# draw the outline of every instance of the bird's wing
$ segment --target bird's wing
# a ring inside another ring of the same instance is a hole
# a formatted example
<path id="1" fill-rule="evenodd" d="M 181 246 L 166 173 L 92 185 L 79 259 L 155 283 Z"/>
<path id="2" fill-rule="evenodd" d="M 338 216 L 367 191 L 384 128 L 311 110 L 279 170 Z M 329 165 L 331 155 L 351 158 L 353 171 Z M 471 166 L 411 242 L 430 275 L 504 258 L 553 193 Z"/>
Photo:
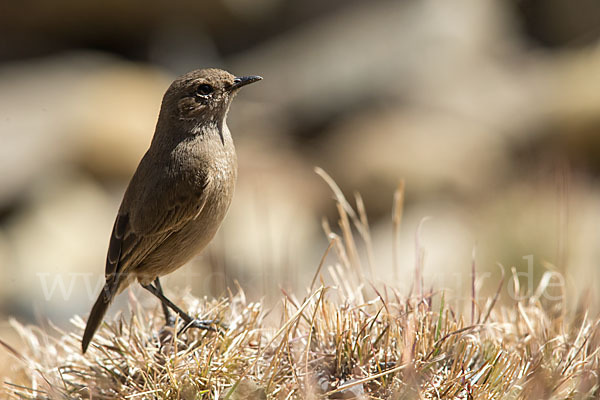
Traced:
<path id="1" fill-rule="evenodd" d="M 143 188 L 136 202 L 128 202 L 127 196 L 131 196 L 129 189 L 125 195 L 124 204 L 135 204 L 135 207 L 126 207 L 121 210 L 115 221 L 109 244 L 106 262 L 105 275 L 111 289 L 106 296 L 112 296 L 118 288 L 122 276 L 139 264 L 153 251 L 161 245 L 170 235 L 179 230 L 200 214 L 206 203 L 206 189 L 208 185 L 208 180 L 204 181 L 203 185 L 195 186 L 193 191 L 189 186 L 174 185 L 167 179 Z"/>

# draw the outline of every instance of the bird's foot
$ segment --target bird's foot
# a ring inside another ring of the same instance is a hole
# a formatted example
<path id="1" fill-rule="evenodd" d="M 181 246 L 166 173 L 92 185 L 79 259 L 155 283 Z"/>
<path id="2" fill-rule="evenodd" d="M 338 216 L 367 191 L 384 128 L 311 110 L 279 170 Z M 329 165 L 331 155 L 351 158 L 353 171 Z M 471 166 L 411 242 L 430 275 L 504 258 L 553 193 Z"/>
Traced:
<path id="1" fill-rule="evenodd" d="M 176 318 L 174 315 L 168 315 L 168 317 L 165 317 L 165 326 L 168 327 L 173 327 L 175 326 Z"/>
<path id="2" fill-rule="evenodd" d="M 184 333 L 190 328 L 194 328 L 209 331 L 222 333 L 227 327 L 217 320 L 207 320 L 193 319 L 186 322 L 184 326 L 178 331 L 178 336 Z"/>

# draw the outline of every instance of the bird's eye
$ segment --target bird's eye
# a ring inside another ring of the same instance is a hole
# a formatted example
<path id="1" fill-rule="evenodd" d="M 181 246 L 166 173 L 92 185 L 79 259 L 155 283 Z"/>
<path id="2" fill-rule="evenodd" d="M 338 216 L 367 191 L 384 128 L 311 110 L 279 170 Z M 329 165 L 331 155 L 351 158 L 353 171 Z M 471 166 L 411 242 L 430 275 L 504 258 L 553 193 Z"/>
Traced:
<path id="1" fill-rule="evenodd" d="M 214 91 L 213 87 L 211 85 L 207 84 L 202 84 L 198 86 L 197 90 L 197 94 L 204 96 L 208 95 Z"/>

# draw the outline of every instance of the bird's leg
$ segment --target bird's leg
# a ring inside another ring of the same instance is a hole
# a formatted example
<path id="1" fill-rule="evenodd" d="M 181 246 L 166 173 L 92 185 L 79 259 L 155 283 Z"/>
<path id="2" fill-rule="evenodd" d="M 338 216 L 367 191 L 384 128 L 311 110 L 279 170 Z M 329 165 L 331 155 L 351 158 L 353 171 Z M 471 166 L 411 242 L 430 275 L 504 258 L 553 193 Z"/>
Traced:
<path id="1" fill-rule="evenodd" d="M 169 310 L 169 308 L 161 299 L 161 304 L 165 318 L 165 322 L 167 326 L 174 326 L 175 320 L 175 319 Z M 162 288 L 159 278 L 158 277 L 154 280 L 154 284 L 155 288 L 160 295 L 160 296 L 165 297 Z"/>
<path id="2" fill-rule="evenodd" d="M 170 315 L 167 308 L 169 308 L 179 315 L 185 323 L 184 327 L 178 332 L 179 335 L 189 328 L 192 327 L 207 330 L 216 331 L 214 325 L 218 321 L 208 321 L 196 319 L 187 314 L 176 305 L 163 294 L 158 278 L 154 281 L 156 286 L 150 284 L 141 286 L 155 296 L 161 301 L 163 309 L 165 312 L 165 316 Z"/>

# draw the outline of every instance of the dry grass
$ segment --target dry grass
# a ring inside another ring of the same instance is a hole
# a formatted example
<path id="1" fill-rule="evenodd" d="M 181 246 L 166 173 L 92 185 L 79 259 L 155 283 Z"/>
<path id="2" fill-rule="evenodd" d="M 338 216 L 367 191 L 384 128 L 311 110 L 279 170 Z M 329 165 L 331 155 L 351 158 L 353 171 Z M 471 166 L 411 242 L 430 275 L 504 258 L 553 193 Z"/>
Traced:
<path id="1" fill-rule="evenodd" d="M 464 315 L 450 306 L 443 292 L 435 293 L 424 291 L 417 264 L 413 295 L 404 296 L 389 287 L 375 288 L 367 279 L 370 257 L 367 250 L 364 269 L 356 242 L 370 243 L 368 224 L 359 196 L 355 211 L 327 176 L 320 171 L 334 190 L 339 204 L 341 236 L 323 224 L 331 242 L 327 252 L 335 255 L 336 262 L 320 265 L 306 297 L 300 299 L 283 292 L 279 323 L 268 322 L 261 304 L 248 302 L 241 290 L 222 300 L 200 301 L 188 296 L 184 300 L 188 309 L 204 318 L 219 319 L 228 325 L 223 334 L 193 330 L 175 338 L 170 328 L 163 327 L 162 315 L 142 310 L 134 299 L 131 319 L 119 317 L 102 326 L 85 357 L 80 354 L 80 336 L 85 324 L 80 317 L 74 318 L 75 332 L 49 334 L 37 327 L 26 327 L 12 321 L 25 343 L 19 350 L 3 345 L 18 360 L 19 370 L 7 378 L 2 390 L 5 397 L 34 399 L 105 399 L 109 398 L 158 399 L 310 399 L 314 398 L 407 399 L 563 399 L 598 398 L 600 365 L 598 319 L 587 316 L 585 304 L 570 313 L 562 302 L 546 304 L 540 295 L 545 289 L 543 281 L 534 295 L 501 306 L 495 296 L 480 305 L 473 286 L 473 305 Z M 398 206 L 403 194 L 397 192 L 394 223 L 400 224 Z M 519 292 L 518 281 L 514 278 L 515 291 Z"/>

